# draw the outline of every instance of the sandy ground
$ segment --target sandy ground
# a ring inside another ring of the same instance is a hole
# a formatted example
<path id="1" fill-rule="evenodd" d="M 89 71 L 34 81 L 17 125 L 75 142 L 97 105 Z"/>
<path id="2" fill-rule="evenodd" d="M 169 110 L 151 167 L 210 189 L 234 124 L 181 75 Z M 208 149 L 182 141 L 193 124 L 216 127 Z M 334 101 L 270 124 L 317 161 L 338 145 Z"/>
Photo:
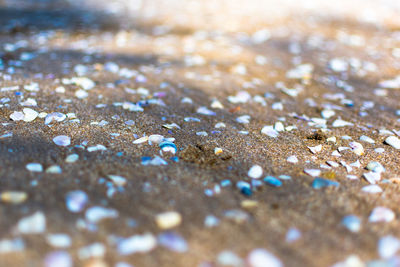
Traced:
<path id="1" fill-rule="evenodd" d="M 82 1 L 4 1 L 0 2 L 0 159 L 0 266 L 196 266 L 201 267 L 226 266 L 400 266 L 396 251 L 400 248 L 399 193 L 400 161 L 399 150 L 385 143 L 387 137 L 400 135 L 400 79 L 395 80 L 400 68 L 400 6 L 398 1 L 226 1 Z M 157 134 L 170 139 L 177 147 L 176 154 L 161 153 L 158 142 L 134 143 L 137 139 Z M 182 218 L 168 228 L 157 223 L 157 215 L 172 210 Z M 311 185 L 316 176 L 337 182 L 341 185 L 316 189 Z M 248 172 L 254 164 L 262 167 L 262 176 L 252 179 Z M 27 110 L 20 114 L 26 121 L 15 118 L 26 107 L 40 113 L 30 122 Z M 273 176 L 283 184 L 277 188 L 263 181 L 265 176 Z M 68 136 L 71 142 L 61 147 L 53 139 L 58 136 Z M 365 169 L 371 161 L 382 163 L 384 171 Z M 363 174 L 372 172 L 378 178 L 373 188 Z M 95 84 L 84 90 L 82 80 L 68 80 L 82 76 Z M 68 199 L 68 193 L 77 191 L 88 200 Z M 352 228 L 342 220 L 349 215 L 357 216 Z M 377 207 L 386 207 L 376 223 L 373 214 Z M 44 123 L 56 112 L 61 118 L 59 122 Z M 276 138 L 262 133 L 262 129 L 270 125 Z M 161 241 L 166 232 L 175 237 L 165 243 Z M 71 153 L 79 156 L 75 162 L 65 161 Z M 147 164 L 146 157 L 165 160 Z M 251 195 L 240 189 L 243 184 L 250 187 Z M 78 202 L 79 209 L 74 211 L 68 204 Z M 370 137 L 374 143 L 359 139 L 364 135 Z M 340 121 L 348 122 L 347 126 L 335 127 Z M 123 254 L 123 243 L 132 251 Z M 98 144 L 103 146 L 103 150 L 91 151 Z M 363 147 L 363 153 L 358 153 L 354 145 Z M 296 156 L 297 162 L 288 161 L 289 156 Z M 100 218 L 103 211 L 111 218 Z M 314 154 L 308 147 L 318 147 Z M 136 236 L 136 243 L 127 241 Z"/>

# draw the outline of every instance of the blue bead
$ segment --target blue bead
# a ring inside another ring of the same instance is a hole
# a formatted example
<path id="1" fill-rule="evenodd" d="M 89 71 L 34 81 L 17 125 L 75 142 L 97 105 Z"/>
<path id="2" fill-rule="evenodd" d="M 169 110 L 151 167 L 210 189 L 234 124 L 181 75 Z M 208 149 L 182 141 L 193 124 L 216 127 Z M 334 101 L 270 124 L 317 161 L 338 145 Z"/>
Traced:
<path id="1" fill-rule="evenodd" d="M 170 159 L 175 162 L 179 162 L 179 158 L 176 156 L 172 157 Z"/>
<path id="2" fill-rule="evenodd" d="M 242 191 L 240 192 L 246 196 L 251 196 L 253 192 L 252 191 L 249 187 L 242 187 L 240 191 Z"/>
<path id="3" fill-rule="evenodd" d="M 319 189 L 325 187 L 332 186 L 339 187 L 339 183 L 334 181 L 329 180 L 321 178 L 315 178 L 313 182 L 312 183 L 312 187 L 315 189 Z"/>
<path id="4" fill-rule="evenodd" d="M 264 178 L 264 182 L 268 184 L 269 185 L 273 186 L 278 187 L 282 186 L 282 182 L 278 179 L 274 177 L 270 176 L 268 176 Z"/>

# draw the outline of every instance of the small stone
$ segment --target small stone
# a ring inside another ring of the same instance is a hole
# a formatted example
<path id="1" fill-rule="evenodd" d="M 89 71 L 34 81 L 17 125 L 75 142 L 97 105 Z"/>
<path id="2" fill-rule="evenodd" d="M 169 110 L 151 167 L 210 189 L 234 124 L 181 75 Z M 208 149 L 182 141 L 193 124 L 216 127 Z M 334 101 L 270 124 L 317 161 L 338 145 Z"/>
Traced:
<path id="1" fill-rule="evenodd" d="M 257 165 L 253 165 L 255 166 L 252 166 L 248 172 L 248 176 L 251 178 L 255 179 L 259 179 L 262 175 L 263 174 L 263 170 L 261 166 Z"/>
<path id="2" fill-rule="evenodd" d="M 342 223 L 346 228 L 352 232 L 359 232 L 361 228 L 361 221 L 357 216 L 353 215 L 347 215 L 349 216 L 345 216 L 342 220 Z"/>
<path id="3" fill-rule="evenodd" d="M 249 266 L 250 267 L 267 267 L 265 266 L 272 267 L 282 267 L 284 266 L 282 262 L 275 256 L 268 251 L 264 249 L 260 248 L 256 249 L 255 249 L 250 252 L 247 258 L 247 262 Z"/>
<path id="4" fill-rule="evenodd" d="M 53 141 L 56 145 L 61 146 L 69 146 L 71 143 L 71 138 L 67 136 L 63 135 L 59 135 L 61 136 L 57 136 L 53 138 Z"/>
<path id="5" fill-rule="evenodd" d="M 0 194 L 0 200 L 3 202 L 13 204 L 19 204 L 25 202 L 28 196 L 26 192 L 18 191 L 5 191 Z"/>
<path id="6" fill-rule="evenodd" d="M 394 212 L 390 209 L 385 207 L 379 206 L 375 208 L 374 208 L 369 217 L 369 221 L 372 222 L 390 222 L 395 219 L 395 216 Z"/>
<path id="7" fill-rule="evenodd" d="M 156 223 L 160 229 L 169 229 L 177 226 L 181 224 L 182 220 L 181 214 L 175 211 L 169 211 L 167 212 L 161 213 L 157 215 L 156 216 L 155 221 L 156 219 Z"/>
<path id="8" fill-rule="evenodd" d="M 396 149 L 400 149 L 400 139 L 395 136 L 390 136 L 385 139 L 385 143 L 391 146 Z"/>

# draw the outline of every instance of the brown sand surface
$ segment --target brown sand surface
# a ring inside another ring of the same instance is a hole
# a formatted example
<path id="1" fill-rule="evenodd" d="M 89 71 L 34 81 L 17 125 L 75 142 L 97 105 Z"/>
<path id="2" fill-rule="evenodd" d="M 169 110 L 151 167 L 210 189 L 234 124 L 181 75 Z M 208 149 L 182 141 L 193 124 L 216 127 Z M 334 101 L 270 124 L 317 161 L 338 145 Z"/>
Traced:
<path id="1" fill-rule="evenodd" d="M 183 266 L 273 266 L 268 252 L 285 266 L 330 266 L 350 258 L 345 266 L 400 266 L 400 258 L 396 257 L 400 244 L 399 197 L 400 151 L 384 142 L 387 137 L 400 135 L 400 73 L 400 7 L 397 1 L 273 1 L 213 1 L 209 0 L 195 1 L 10 1 L 0 0 L 0 201 L 0 266 L 73 266 L 116 266 Z M 376 183 L 381 192 L 367 193 L 369 183 L 363 175 L 372 171 L 365 168 L 372 160 L 381 163 L 385 169 Z M 172 140 L 177 148 L 176 154 L 161 152 L 159 144 L 153 142 L 133 143 L 140 138 L 157 134 Z M 122 254 L 120 245 L 130 237 L 145 235 L 156 243 L 150 247 L 142 238 L 137 244 L 145 251 Z M 181 217 L 181 222 L 169 229 L 163 229 L 156 221 L 157 214 L 175 210 Z M 77 213 L 68 207 L 67 193 L 77 190 L 89 198 Z M 182 252 L 172 251 L 173 243 L 162 246 L 161 235 L 170 232 L 184 239 Z M 114 216 L 96 221 L 88 215 L 93 206 L 113 211 Z M 32 121 L 16 120 L 14 116 L 28 107 L 40 114 Z M 348 215 L 358 216 L 360 229 L 352 231 L 342 221 Z M 340 184 L 317 189 L 311 185 L 317 176 Z M 389 212 L 376 223 L 370 217 L 376 207 L 386 207 Z M 254 164 L 262 167 L 262 177 L 253 180 L 248 173 Z M 251 260 L 255 249 L 262 249 L 266 258 L 257 265 Z M 92 88 L 84 91 L 82 83 L 68 79 L 84 77 L 95 83 Z M 70 136 L 70 144 L 61 147 L 52 140 L 57 136 Z M 276 188 L 263 180 L 265 176 L 273 176 L 283 183 Z M 62 121 L 44 122 L 54 111 L 64 116 Z M 261 130 L 268 125 L 277 130 L 275 138 L 265 134 Z M 164 165 L 146 164 L 146 157 L 161 158 Z M 250 184 L 251 196 L 238 187 L 244 183 Z M 39 163 L 43 170 L 29 170 L 28 163 Z M 363 153 L 354 153 L 354 141 L 363 147 Z M 71 153 L 79 156 L 75 162 L 65 161 Z M 53 236 L 60 233 L 65 234 L 66 244 Z M 334 128 L 339 119 L 352 124 Z M 364 135 L 373 138 L 374 144 L 359 139 Z M 308 149 L 319 145 L 322 149 L 314 154 Z M 102 145 L 105 150 L 89 151 L 95 145 Z M 292 232 L 300 233 L 295 240 L 287 240 Z M 299 162 L 293 164 L 286 159 L 294 155 Z M 124 181 L 121 185 L 109 175 L 116 175 Z M 308 169 L 321 170 L 313 178 Z M 394 236 L 389 243 L 382 242 L 386 236 Z M 18 195 L 26 198 L 17 204 Z M 20 192 L 10 197 L 11 190 Z M 31 218 L 35 214 L 45 220 Z"/>

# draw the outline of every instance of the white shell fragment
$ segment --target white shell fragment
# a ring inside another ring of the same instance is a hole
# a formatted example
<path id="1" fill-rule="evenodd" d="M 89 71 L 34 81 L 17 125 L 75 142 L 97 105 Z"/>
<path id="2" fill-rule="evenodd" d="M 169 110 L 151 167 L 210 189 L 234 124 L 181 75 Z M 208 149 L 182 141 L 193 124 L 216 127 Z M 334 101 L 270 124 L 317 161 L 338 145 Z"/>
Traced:
<path id="1" fill-rule="evenodd" d="M 261 133 L 273 138 L 274 138 L 278 137 L 279 133 L 279 132 L 274 129 L 274 127 L 270 125 L 271 126 L 264 126 L 261 131 Z"/>
<path id="2" fill-rule="evenodd" d="M 381 180 L 381 176 L 380 173 L 374 172 L 367 172 L 369 173 L 364 173 L 363 176 L 370 184 L 375 184 Z"/>
<path id="3" fill-rule="evenodd" d="M 321 170 L 317 169 L 304 169 L 304 172 L 309 175 L 313 177 L 319 176 L 321 174 Z"/>
<path id="4" fill-rule="evenodd" d="M 340 127 L 353 126 L 354 124 L 350 122 L 345 121 L 340 119 L 338 119 L 334 121 L 332 125 L 332 127 L 336 127 L 334 128 Z"/>
<path id="5" fill-rule="evenodd" d="M 43 170 L 43 166 L 39 163 L 29 163 L 26 165 L 26 169 L 32 172 L 42 172 Z"/>
<path id="6" fill-rule="evenodd" d="M 367 136 L 363 135 L 361 136 L 360 136 L 359 140 L 362 141 L 372 144 L 373 144 L 376 142 L 371 138 Z"/>
<path id="7" fill-rule="evenodd" d="M 372 222 L 390 222 L 394 220 L 395 219 L 395 215 L 393 211 L 390 209 L 385 207 L 379 206 L 375 208 L 374 208 L 369 217 L 369 221 Z"/>
<path id="8" fill-rule="evenodd" d="M 247 262 L 249 267 L 267 267 L 265 266 L 272 267 L 282 267 L 284 266 L 282 262 L 278 258 L 268 251 L 264 249 L 258 248 L 250 252 L 247 258 Z"/>
<path id="9" fill-rule="evenodd" d="M 315 154 L 321 151 L 322 149 L 322 145 L 318 145 L 313 147 L 308 146 L 309 150 L 314 154 Z"/>
<path id="10" fill-rule="evenodd" d="M 88 221 L 93 223 L 97 223 L 104 219 L 113 218 L 119 217 L 118 216 L 118 211 L 111 209 L 98 206 L 94 206 L 86 210 L 85 216 Z"/>
<path id="11" fill-rule="evenodd" d="M 69 146 L 71 143 L 71 138 L 67 136 L 63 135 L 59 135 L 61 136 L 57 136 L 53 138 L 53 141 L 56 145 L 61 146 Z"/>
<path id="12" fill-rule="evenodd" d="M 124 186 L 127 182 L 126 178 L 123 177 L 118 175 L 108 175 L 108 178 L 117 186 Z"/>
<path id="13" fill-rule="evenodd" d="M 378 242 L 378 252 L 381 258 L 386 259 L 388 259 L 394 256 L 400 248 L 400 240 L 393 236 L 389 235 L 381 238 Z"/>
<path id="14" fill-rule="evenodd" d="M 296 156 L 292 155 L 293 156 L 289 156 L 287 159 L 288 162 L 293 163 L 293 164 L 298 163 L 298 160 Z"/>
<path id="15" fill-rule="evenodd" d="M 88 147 L 87 150 L 88 152 L 103 151 L 107 150 L 108 149 L 104 146 L 100 144 L 96 144 L 98 145 Z"/>
<path id="16" fill-rule="evenodd" d="M 28 108 L 24 108 L 23 110 L 24 116 L 23 120 L 26 122 L 30 122 L 34 120 L 38 117 L 39 113 L 36 111 L 32 109 Z"/>
<path id="17" fill-rule="evenodd" d="M 118 243 L 117 248 L 119 254 L 123 255 L 127 255 L 135 253 L 145 253 L 150 251 L 154 249 L 157 245 L 157 239 L 150 233 L 145 233 L 142 235 L 135 235 L 124 239 Z"/>
<path id="18" fill-rule="evenodd" d="M 46 218 L 43 212 L 38 211 L 31 215 L 20 219 L 17 225 L 17 229 L 19 233 L 26 234 L 37 234 L 42 233 L 45 231 L 46 227 Z"/>
<path id="19" fill-rule="evenodd" d="M 350 142 L 349 145 L 352 150 L 355 154 L 360 156 L 364 154 L 364 149 L 362 145 L 360 143 L 356 142 Z"/>
<path id="20" fill-rule="evenodd" d="M 371 185 L 364 186 L 362 189 L 363 192 L 375 194 L 376 193 L 382 193 L 383 191 L 381 187 L 375 184 L 371 184 Z"/>
<path id="21" fill-rule="evenodd" d="M 252 166 L 248 172 L 248 176 L 251 178 L 255 179 L 259 179 L 262 175 L 263 174 L 263 170 L 261 166 L 257 165 L 253 165 L 255 166 Z"/>
<path id="22" fill-rule="evenodd" d="M 10 119 L 14 121 L 19 121 L 24 119 L 24 113 L 22 112 L 15 111 L 10 115 Z"/>
<path id="23" fill-rule="evenodd" d="M 385 143 L 391 146 L 396 149 L 400 149 L 400 139 L 395 136 L 390 136 L 385 139 Z"/>

